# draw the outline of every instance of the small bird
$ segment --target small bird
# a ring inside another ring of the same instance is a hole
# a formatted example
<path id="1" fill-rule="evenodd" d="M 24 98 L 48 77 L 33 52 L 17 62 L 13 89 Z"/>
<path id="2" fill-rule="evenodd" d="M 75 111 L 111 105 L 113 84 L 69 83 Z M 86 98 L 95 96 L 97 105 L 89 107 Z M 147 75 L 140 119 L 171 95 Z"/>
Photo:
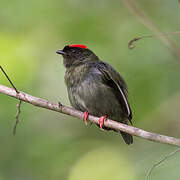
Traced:
<path id="1" fill-rule="evenodd" d="M 77 44 L 75 45 L 68 45 L 63 48 L 63 50 L 57 50 L 56 53 L 63 55 L 63 62 L 66 69 L 65 76 L 65 82 L 67 86 L 68 94 L 71 105 L 76 109 L 84 112 L 83 120 L 87 123 L 87 118 L 89 114 L 100 117 L 98 121 L 100 128 L 107 130 L 111 130 L 110 128 L 104 127 L 104 120 L 108 117 L 114 121 L 118 121 L 125 124 L 131 123 L 132 115 L 130 106 L 127 99 L 127 86 L 125 82 L 118 72 L 110 65 L 105 62 L 100 60 L 96 54 L 94 53 L 84 45 Z M 120 131 L 121 134 L 126 144 L 133 144 L 133 138 L 130 134 Z"/>

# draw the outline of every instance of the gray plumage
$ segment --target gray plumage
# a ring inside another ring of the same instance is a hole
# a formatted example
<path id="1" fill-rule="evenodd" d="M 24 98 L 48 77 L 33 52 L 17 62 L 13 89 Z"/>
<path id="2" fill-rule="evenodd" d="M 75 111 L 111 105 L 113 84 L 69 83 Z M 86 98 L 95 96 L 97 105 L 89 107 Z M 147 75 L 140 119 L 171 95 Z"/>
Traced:
<path id="1" fill-rule="evenodd" d="M 67 86 L 69 99 L 72 106 L 76 109 L 84 112 L 87 111 L 91 114 L 99 117 L 105 115 L 109 118 L 113 120 L 128 124 L 129 120 L 131 123 L 132 115 L 131 110 L 127 98 L 127 87 L 125 82 L 118 72 L 110 65 L 100 60 L 93 52 L 88 49 L 84 48 L 74 47 L 65 46 L 65 48 L 57 53 L 62 54 L 64 58 L 64 64 L 66 68 L 65 78 L 65 82 Z M 123 132 L 121 134 L 127 145 L 133 143 L 133 139 L 131 135 Z M 104 129 L 111 130 L 106 128 Z"/>

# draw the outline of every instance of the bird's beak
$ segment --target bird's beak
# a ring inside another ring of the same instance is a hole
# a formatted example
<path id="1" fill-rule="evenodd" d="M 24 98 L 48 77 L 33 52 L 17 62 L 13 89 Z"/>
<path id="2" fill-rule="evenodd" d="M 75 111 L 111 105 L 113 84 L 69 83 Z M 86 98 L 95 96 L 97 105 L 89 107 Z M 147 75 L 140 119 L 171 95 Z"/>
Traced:
<path id="1" fill-rule="evenodd" d="M 62 50 L 57 50 L 56 52 L 57 54 L 66 55 L 66 53 Z"/>

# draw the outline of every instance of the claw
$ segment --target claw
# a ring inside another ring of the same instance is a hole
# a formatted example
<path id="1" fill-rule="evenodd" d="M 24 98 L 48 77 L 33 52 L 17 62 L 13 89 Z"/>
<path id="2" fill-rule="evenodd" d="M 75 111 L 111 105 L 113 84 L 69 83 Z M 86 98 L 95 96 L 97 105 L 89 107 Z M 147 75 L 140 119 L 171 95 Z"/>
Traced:
<path id="1" fill-rule="evenodd" d="M 86 111 L 85 113 L 84 111 L 83 118 L 84 122 L 87 126 L 87 119 L 89 115 L 88 111 Z"/>
<path id="2" fill-rule="evenodd" d="M 58 102 L 58 106 L 60 109 L 62 105 L 61 102 Z"/>
<path id="3" fill-rule="evenodd" d="M 104 121 L 107 117 L 108 116 L 101 116 L 98 120 L 98 124 L 99 124 L 101 129 L 103 129 Z"/>

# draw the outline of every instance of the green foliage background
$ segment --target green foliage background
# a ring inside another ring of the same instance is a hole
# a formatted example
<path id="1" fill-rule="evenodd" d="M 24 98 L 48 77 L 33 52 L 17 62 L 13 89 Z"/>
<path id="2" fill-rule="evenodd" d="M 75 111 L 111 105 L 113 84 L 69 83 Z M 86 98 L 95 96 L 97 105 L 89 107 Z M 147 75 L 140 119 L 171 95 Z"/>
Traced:
<path id="1" fill-rule="evenodd" d="M 11 1 L 0 0 L 0 62 L 19 90 L 56 102 L 60 101 L 62 104 L 69 105 L 66 89 L 63 78 L 65 70 L 62 63 L 62 59 L 54 52 L 68 44 L 84 44 L 97 53 L 100 58 L 113 65 L 124 77 L 129 87 L 129 98 L 134 115 L 133 122 L 135 126 L 151 131 L 171 136 L 180 137 L 179 117 L 180 97 L 180 60 L 175 59 L 171 52 L 157 39 L 146 39 L 138 41 L 135 49 L 129 50 L 127 46 L 128 42 L 135 37 L 152 33 L 133 16 L 121 1 L 102 0 L 98 1 L 78 0 L 55 0 L 51 1 L 45 0 L 15 0 Z M 121 179 L 132 180 L 142 179 L 149 168 L 163 156 L 172 151 L 175 147 L 158 144 L 134 137 L 134 145 L 126 146 L 122 141 L 120 135 L 113 132 L 105 132 L 101 131 L 93 125 L 87 127 L 80 121 L 64 115 L 37 108 L 23 102 L 22 110 L 16 136 L 12 136 L 12 131 L 16 109 L 17 100 L 4 95 L 0 93 L 0 180 L 16 180 L 24 179 L 53 180 L 64 179 L 71 180 L 90 179 L 117 180 Z M 163 0 L 141 0 L 136 2 L 140 8 L 150 16 L 158 27 L 164 32 L 176 31 L 180 29 L 179 19 L 180 15 L 180 5 L 177 0 L 173 1 Z M 151 180 L 168 179 L 178 180 L 180 176 L 179 168 L 180 164 L 180 155 L 178 154 L 153 172 Z M 0 73 L 0 84 L 9 85 L 2 73 Z M 180 36 L 170 36 L 178 46 L 180 44 Z"/>

